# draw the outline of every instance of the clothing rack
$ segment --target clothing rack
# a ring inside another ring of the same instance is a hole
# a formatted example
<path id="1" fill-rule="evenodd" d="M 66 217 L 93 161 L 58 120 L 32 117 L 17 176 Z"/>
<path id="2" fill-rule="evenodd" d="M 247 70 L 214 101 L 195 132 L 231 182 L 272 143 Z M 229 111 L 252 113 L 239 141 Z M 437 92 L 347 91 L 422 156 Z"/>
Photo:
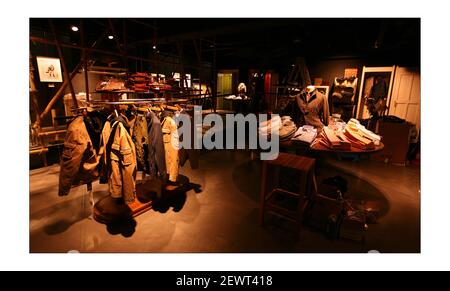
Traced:
<path id="1" fill-rule="evenodd" d="M 178 104 L 173 105 L 169 105 L 162 103 L 157 103 L 159 102 L 154 103 L 154 101 L 150 99 L 149 100 L 141 99 L 133 99 L 135 100 L 112 101 L 97 101 L 93 102 L 93 101 L 87 102 L 95 106 L 99 107 L 99 105 L 113 105 L 119 109 L 124 110 L 128 109 L 128 105 L 137 105 L 136 110 L 141 112 L 156 111 L 170 110 L 175 111 L 181 111 L 184 109 Z M 184 105 L 187 107 L 192 107 L 188 105 Z"/>
<path id="2" fill-rule="evenodd" d="M 94 104 L 97 105 L 110 105 L 122 107 L 126 105 L 125 109 L 128 108 L 128 105 L 141 105 L 137 107 L 140 108 L 145 108 L 156 111 L 161 111 L 161 109 L 164 109 L 178 111 L 182 109 L 181 105 L 175 104 L 177 105 L 157 104 L 159 103 L 153 104 L 152 102 L 144 101 L 129 101 L 125 100 L 127 101 L 110 101 L 98 102 Z"/>

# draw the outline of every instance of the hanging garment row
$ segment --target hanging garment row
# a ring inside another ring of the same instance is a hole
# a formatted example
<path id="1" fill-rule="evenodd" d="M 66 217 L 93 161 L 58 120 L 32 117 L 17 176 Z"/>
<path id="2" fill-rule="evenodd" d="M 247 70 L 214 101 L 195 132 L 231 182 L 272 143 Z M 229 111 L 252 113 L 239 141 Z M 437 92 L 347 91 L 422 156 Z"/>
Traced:
<path id="1" fill-rule="evenodd" d="M 141 171 L 150 177 L 148 179 L 160 179 L 163 183 L 176 184 L 180 167 L 189 159 L 192 169 L 198 168 L 198 150 L 178 148 L 180 138 L 174 118 L 175 114 L 186 114 L 191 118 L 180 106 L 170 106 L 161 104 L 157 106 L 151 105 L 136 107 L 129 101 L 127 105 L 120 101 L 120 107 L 114 102 L 110 102 L 82 109 L 83 113 L 76 116 L 68 125 L 61 162 L 59 181 L 59 196 L 64 196 L 69 194 L 71 187 L 91 183 L 98 179 L 102 183 L 108 183 L 110 195 L 115 198 L 121 198 L 127 203 L 132 203 L 136 197 L 136 181 L 137 171 Z"/>

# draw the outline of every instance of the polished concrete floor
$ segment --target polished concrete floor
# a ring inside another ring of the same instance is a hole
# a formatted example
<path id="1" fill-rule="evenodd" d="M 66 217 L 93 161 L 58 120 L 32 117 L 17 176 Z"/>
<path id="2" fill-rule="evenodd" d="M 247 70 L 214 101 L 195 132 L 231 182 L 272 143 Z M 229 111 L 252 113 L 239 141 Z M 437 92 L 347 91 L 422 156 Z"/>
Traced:
<path id="1" fill-rule="evenodd" d="M 135 218 L 135 220 L 108 226 L 98 223 L 90 218 L 89 198 L 85 186 L 73 188 L 68 197 L 57 197 L 59 166 L 55 165 L 30 171 L 30 252 L 66 252 L 70 251 L 89 252 L 255 252 L 339 253 L 376 251 L 383 252 L 420 252 L 420 171 L 418 167 L 401 167 L 363 159 L 358 161 L 338 160 L 335 156 L 319 157 L 317 170 L 318 180 L 335 175 L 340 175 L 349 181 L 349 196 L 356 199 L 376 201 L 382 207 L 381 216 L 376 224 L 370 224 L 364 244 L 344 239 L 330 240 L 321 231 L 305 226 L 299 238 L 294 225 L 282 219 L 268 215 L 266 226 L 262 227 L 258 224 L 260 172 L 260 162 L 251 159 L 247 151 L 211 151 L 202 153 L 200 161 L 200 169 L 192 170 L 188 162 L 181 170 L 182 175 L 189 178 L 190 182 L 201 185 L 201 189 L 193 189 L 178 197 L 169 197 L 155 210 L 151 210 Z M 95 201 L 107 194 L 107 186 L 94 183 L 93 192 Z"/>

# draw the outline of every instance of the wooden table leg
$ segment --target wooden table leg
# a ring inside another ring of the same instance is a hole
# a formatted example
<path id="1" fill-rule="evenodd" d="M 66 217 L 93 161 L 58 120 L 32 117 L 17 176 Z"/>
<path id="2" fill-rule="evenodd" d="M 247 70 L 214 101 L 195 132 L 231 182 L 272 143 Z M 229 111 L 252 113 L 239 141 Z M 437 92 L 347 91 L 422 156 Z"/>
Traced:
<path id="1" fill-rule="evenodd" d="M 262 163 L 261 188 L 260 193 L 260 225 L 264 225 L 264 218 L 265 204 L 266 194 L 267 174 L 267 164 L 264 160 Z"/>
<path id="2" fill-rule="evenodd" d="M 308 195 L 308 185 L 309 173 L 305 172 L 302 172 L 300 182 L 300 187 L 299 191 L 300 197 L 298 203 L 298 207 L 297 211 L 298 215 L 297 221 L 298 225 L 298 234 L 300 237 L 302 227 L 303 219 L 303 206 L 305 199 Z"/>

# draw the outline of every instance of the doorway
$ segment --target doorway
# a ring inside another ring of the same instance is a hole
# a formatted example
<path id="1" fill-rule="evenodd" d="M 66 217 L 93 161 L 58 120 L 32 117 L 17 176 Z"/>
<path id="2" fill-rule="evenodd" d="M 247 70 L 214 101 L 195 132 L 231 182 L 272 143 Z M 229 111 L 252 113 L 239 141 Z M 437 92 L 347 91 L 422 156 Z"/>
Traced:
<path id="1" fill-rule="evenodd" d="M 420 75 L 419 70 L 415 68 L 397 67 L 394 82 L 392 95 L 389 108 L 389 114 L 394 115 L 407 121 L 415 125 L 416 131 L 415 139 L 417 140 L 420 129 L 420 100 L 421 96 L 420 91 Z"/>
<path id="2" fill-rule="evenodd" d="M 233 94 L 234 90 L 233 89 L 235 86 L 237 89 L 237 83 L 234 87 L 235 79 L 237 79 L 237 72 L 234 72 L 234 70 L 226 70 L 224 71 L 220 71 L 217 75 L 217 95 L 229 95 Z M 221 97 L 217 98 L 217 109 L 226 110 L 231 110 L 232 106 L 231 102 L 227 102 L 224 98 L 225 97 Z"/>

